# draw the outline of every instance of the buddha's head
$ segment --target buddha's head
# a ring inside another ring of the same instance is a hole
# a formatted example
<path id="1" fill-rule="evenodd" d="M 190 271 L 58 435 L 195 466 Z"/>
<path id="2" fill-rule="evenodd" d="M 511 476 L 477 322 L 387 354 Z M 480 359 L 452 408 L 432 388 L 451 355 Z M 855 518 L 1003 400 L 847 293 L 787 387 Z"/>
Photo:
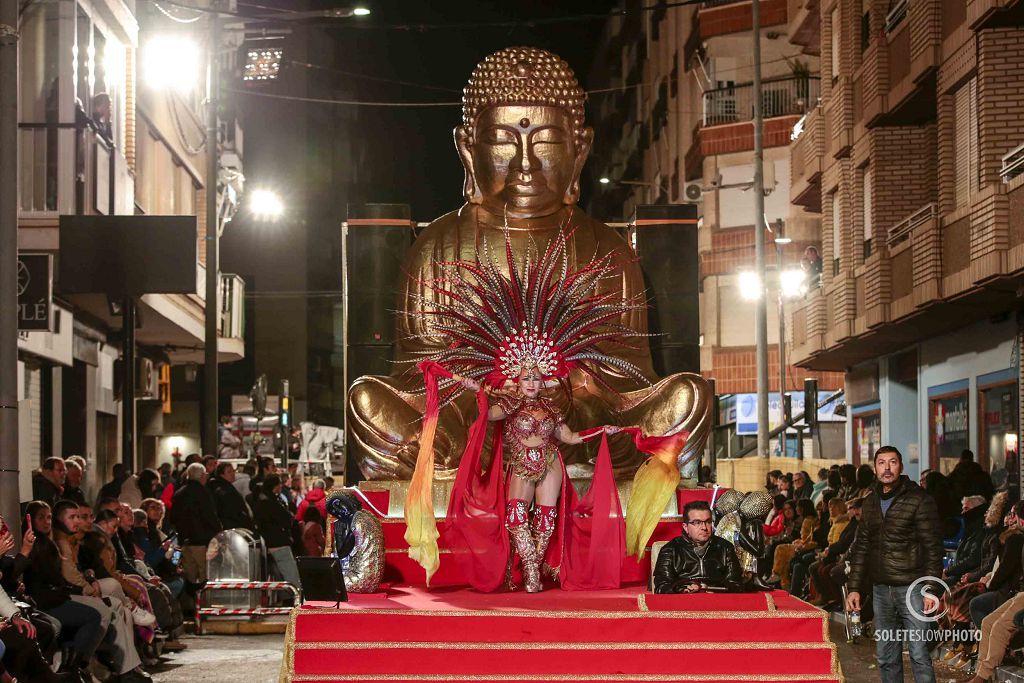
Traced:
<path id="1" fill-rule="evenodd" d="M 584 94 L 569 66 L 556 55 L 540 49 L 519 47 L 505 49 L 490 55 L 476 67 L 464 92 L 463 124 L 455 129 L 455 142 L 466 172 L 464 193 L 468 202 L 480 205 L 491 214 L 522 218 L 547 216 L 578 201 L 580 190 L 579 179 L 593 140 L 593 129 L 584 126 Z"/>

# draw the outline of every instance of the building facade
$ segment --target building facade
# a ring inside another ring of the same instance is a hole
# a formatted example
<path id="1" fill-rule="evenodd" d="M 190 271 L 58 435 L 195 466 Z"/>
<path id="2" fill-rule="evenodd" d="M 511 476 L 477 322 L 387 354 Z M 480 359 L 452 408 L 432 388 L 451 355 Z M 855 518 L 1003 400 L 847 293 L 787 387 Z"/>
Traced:
<path id="1" fill-rule="evenodd" d="M 726 400 L 725 406 L 747 405 L 756 388 L 754 303 L 741 296 L 743 272 L 754 270 L 753 127 L 751 1 L 668 6 L 664 2 L 651 11 L 636 11 L 609 21 L 591 75 L 590 111 L 595 122 L 596 147 L 590 164 L 594 193 L 589 209 L 606 220 L 628 220 L 638 204 L 697 203 L 702 220 L 699 227 L 701 371 L 716 381 L 716 392 Z M 789 346 L 792 334 L 779 328 L 779 272 L 799 265 L 808 247 L 820 248 L 820 214 L 792 202 L 790 145 L 793 126 L 817 106 L 821 85 L 817 41 L 807 35 L 813 26 L 794 1 L 764 0 L 760 1 L 764 124 L 765 220 L 774 231 L 767 233 L 769 273 L 768 337 L 770 386 L 777 407 L 780 383 L 779 339 Z M 724 406 L 715 442 L 717 457 L 727 457 L 752 443 L 734 409 Z M 823 395 L 842 388 L 842 374 L 810 372 L 787 363 L 784 384 L 786 392 L 801 392 L 805 376 L 818 378 Z M 785 450 L 791 456 L 802 446 L 807 457 L 837 457 L 843 439 L 807 439 L 798 447 L 795 431 Z M 773 241 L 780 226 L 790 242 L 776 249 Z M 831 424 L 825 431 L 833 433 L 842 428 Z"/>
<path id="2" fill-rule="evenodd" d="M 963 449 L 971 449 L 999 483 L 1019 483 L 1021 276 L 1024 271 L 1024 175 L 1020 175 L 1024 126 L 1019 116 L 1024 100 L 1019 78 L 1024 68 L 1024 3 L 1012 0 L 970 0 L 966 2 L 836 0 L 800 3 L 821 49 L 822 103 L 807 115 L 791 151 L 793 202 L 820 217 L 823 269 L 822 285 L 792 309 L 794 362 L 802 368 L 845 372 L 849 421 L 845 444 L 852 463 L 866 462 L 878 444 L 894 444 L 904 452 L 911 477 L 927 470 L 950 471 Z"/>
<path id="3" fill-rule="evenodd" d="M 204 176 L 205 134 L 201 121 L 201 72 L 194 89 L 183 94 L 146 87 L 142 64 L 145 41 L 156 34 L 186 26 L 158 12 L 154 4 L 139 7 L 116 0 L 50 0 L 26 4 L 21 17 L 19 53 L 19 254 L 44 253 L 60 262 L 58 227 L 60 215 L 199 215 L 199 276 L 194 294 L 145 295 L 138 301 L 136 390 L 137 440 L 136 467 L 154 466 L 166 416 L 174 414 L 170 395 L 170 365 L 201 360 L 204 336 L 205 190 Z M 20 332 L 19 389 L 21 498 L 31 495 L 30 474 L 48 456 L 82 454 L 90 464 L 87 485 L 94 490 L 122 457 L 119 443 L 123 407 L 119 383 L 123 347 L 119 306 L 102 295 L 64 295 L 55 281 L 50 331 Z M 222 288 L 220 360 L 237 360 L 244 353 L 239 301 L 245 290 L 240 279 L 225 275 Z M 231 146 L 241 135 L 223 135 L 222 153 L 240 166 L 240 150 Z M 139 260 L 162 258 L 158 253 L 138 254 Z M 203 35 L 192 25 L 189 30 L 199 42 Z"/>

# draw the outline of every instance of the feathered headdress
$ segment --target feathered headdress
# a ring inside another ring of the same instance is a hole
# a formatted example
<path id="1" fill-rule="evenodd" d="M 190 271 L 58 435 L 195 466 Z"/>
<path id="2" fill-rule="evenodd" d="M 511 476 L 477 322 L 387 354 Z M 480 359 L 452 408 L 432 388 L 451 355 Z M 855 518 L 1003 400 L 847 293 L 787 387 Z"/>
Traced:
<path id="1" fill-rule="evenodd" d="M 442 277 L 422 282 L 425 287 L 440 295 L 436 301 L 423 300 L 424 309 L 416 314 L 426 318 L 426 337 L 444 336 L 452 340 L 448 348 L 425 357 L 459 375 L 483 381 L 495 388 L 517 381 L 523 370 L 535 372 L 544 379 L 565 380 L 576 367 L 610 389 L 599 371 L 618 371 L 646 384 L 647 380 L 635 364 L 601 350 L 600 343 L 635 349 L 625 339 L 645 335 L 615 321 L 627 312 L 647 307 L 642 293 L 628 299 L 615 292 L 598 293 L 598 284 L 602 279 L 620 277 L 619 268 L 613 261 L 613 252 L 592 259 L 579 270 L 570 269 L 567 248 L 573 229 L 561 229 L 541 255 L 534 246 L 528 250 L 524 267 L 520 270 L 514 258 L 509 231 L 505 231 L 505 274 L 492 254 L 485 236 L 476 248 L 476 260 L 460 260 L 441 263 Z M 441 380 L 441 404 L 448 402 L 460 389 L 453 380 Z"/>

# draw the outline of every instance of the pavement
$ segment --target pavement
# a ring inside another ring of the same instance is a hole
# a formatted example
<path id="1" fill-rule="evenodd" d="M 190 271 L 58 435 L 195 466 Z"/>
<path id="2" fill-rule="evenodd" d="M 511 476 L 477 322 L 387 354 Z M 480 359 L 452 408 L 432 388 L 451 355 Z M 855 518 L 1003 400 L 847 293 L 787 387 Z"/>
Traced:
<path id="1" fill-rule="evenodd" d="M 157 683 L 199 683 L 207 681 L 221 683 L 272 683 L 278 680 L 283 652 L 284 634 L 267 634 L 263 635 L 219 635 L 185 636 L 180 639 L 189 646 L 187 650 L 168 656 L 161 664 L 148 669 Z"/>
<path id="2" fill-rule="evenodd" d="M 832 621 L 830 628 L 830 635 L 837 648 L 842 669 L 846 683 L 878 683 L 880 676 L 875 655 L 875 641 L 860 637 L 856 643 L 846 642 L 845 630 L 841 624 Z M 955 670 L 942 663 L 933 660 L 933 664 L 937 683 L 962 683 L 972 678 L 969 674 Z M 909 683 L 913 681 L 909 656 L 904 651 L 904 681 Z"/>

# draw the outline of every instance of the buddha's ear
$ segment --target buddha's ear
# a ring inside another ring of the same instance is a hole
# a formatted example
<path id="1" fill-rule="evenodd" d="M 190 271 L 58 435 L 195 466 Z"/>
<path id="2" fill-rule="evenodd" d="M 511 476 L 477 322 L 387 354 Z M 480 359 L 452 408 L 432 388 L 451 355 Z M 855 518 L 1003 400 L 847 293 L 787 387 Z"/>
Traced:
<path id="1" fill-rule="evenodd" d="M 581 191 L 580 186 L 580 179 L 585 162 L 588 157 L 591 150 L 594 137 L 594 132 L 592 128 L 586 127 L 582 132 L 578 144 L 574 164 L 572 179 L 567 189 L 562 202 L 567 205 L 571 205 L 576 204 L 579 199 Z"/>
<path id="2" fill-rule="evenodd" d="M 466 127 L 459 125 L 454 130 L 454 139 L 459 156 L 465 171 L 464 187 L 463 192 L 466 201 L 472 204 L 481 204 L 483 198 L 475 179 L 475 173 L 471 145 L 471 137 Z"/>

